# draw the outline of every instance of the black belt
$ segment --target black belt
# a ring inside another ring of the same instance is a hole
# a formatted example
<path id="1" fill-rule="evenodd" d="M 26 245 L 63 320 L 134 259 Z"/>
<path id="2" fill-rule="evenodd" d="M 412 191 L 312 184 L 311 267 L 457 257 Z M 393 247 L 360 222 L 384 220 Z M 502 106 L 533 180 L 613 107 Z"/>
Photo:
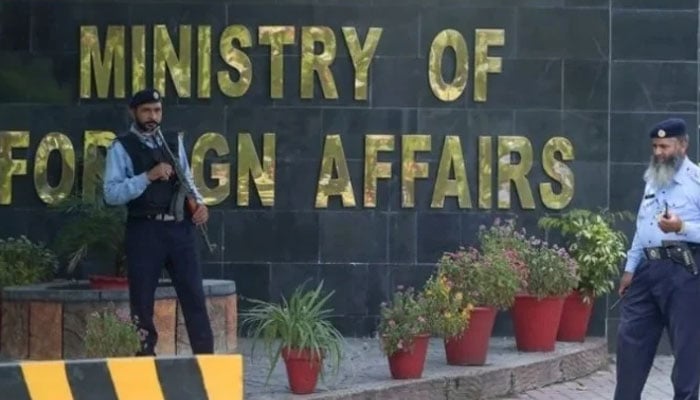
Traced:
<path id="1" fill-rule="evenodd" d="M 129 218 L 136 219 L 145 219 L 161 221 L 175 221 L 175 218 L 176 219 L 174 215 L 163 213 L 159 213 L 161 214 L 154 214 L 139 216 L 129 216 Z"/>
<path id="2" fill-rule="evenodd" d="M 672 259 L 681 255 L 684 250 L 679 244 L 670 243 L 659 247 L 647 247 L 643 249 L 645 255 L 647 259 L 652 261 L 659 260 Z M 700 250 L 700 244 L 696 243 L 683 242 L 684 245 L 694 253 Z"/>

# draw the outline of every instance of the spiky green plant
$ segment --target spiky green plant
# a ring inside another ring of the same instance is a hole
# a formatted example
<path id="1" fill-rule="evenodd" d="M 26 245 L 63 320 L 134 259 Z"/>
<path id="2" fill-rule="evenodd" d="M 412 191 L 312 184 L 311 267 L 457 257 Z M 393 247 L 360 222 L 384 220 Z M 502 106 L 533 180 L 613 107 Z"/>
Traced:
<path id="1" fill-rule="evenodd" d="M 332 309 L 324 308 L 334 291 L 324 295 L 322 291 L 323 281 L 313 290 L 305 291 L 306 282 L 296 288 L 289 300 L 283 296 L 280 304 L 253 299 L 248 300 L 255 304 L 249 311 L 243 313 L 242 329 L 248 328 L 252 338 L 261 340 L 270 362 L 270 367 L 266 382 L 268 381 L 285 347 L 296 350 L 307 349 L 311 351 L 313 355 L 332 359 L 333 371 L 337 373 L 340 365 L 344 340 L 342 336 L 329 320 Z M 253 343 L 252 352 L 257 345 Z M 325 376 L 321 368 L 321 377 Z"/>

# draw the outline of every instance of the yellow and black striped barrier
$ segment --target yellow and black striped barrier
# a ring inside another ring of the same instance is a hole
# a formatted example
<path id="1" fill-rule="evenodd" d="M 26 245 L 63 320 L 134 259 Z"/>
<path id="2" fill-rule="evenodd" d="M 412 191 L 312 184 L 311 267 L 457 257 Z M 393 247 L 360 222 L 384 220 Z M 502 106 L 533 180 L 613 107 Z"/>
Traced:
<path id="1" fill-rule="evenodd" d="M 28 361 L 0 364 L 0 398 L 16 400 L 194 400 L 243 400 L 243 363 L 241 355 L 196 355 L 198 356 L 165 358 L 141 357 L 54 361 Z"/>

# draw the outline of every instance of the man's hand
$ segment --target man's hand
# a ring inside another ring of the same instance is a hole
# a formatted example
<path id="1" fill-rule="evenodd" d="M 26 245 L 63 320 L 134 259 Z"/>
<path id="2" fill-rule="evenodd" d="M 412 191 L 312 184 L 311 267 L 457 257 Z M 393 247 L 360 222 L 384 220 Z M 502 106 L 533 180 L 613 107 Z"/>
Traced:
<path id="1" fill-rule="evenodd" d="M 199 204 L 194 213 L 192 219 L 194 224 L 198 225 L 206 223 L 208 220 L 209 215 L 208 214 L 208 208 L 203 204 Z"/>
<path id="2" fill-rule="evenodd" d="M 675 214 L 670 213 L 667 217 L 662 214 L 659 219 L 658 225 L 661 230 L 665 233 L 678 232 L 682 229 L 682 220 Z"/>
<path id="3" fill-rule="evenodd" d="M 173 173 L 173 169 L 171 165 L 166 163 L 159 163 L 150 170 L 147 174 L 148 179 L 151 181 L 162 180 L 168 180 Z"/>
<path id="4" fill-rule="evenodd" d="M 624 272 L 622 278 L 621 278 L 618 292 L 619 296 L 623 296 L 626 291 L 630 285 L 632 281 L 633 275 L 633 273 L 629 272 Z"/>

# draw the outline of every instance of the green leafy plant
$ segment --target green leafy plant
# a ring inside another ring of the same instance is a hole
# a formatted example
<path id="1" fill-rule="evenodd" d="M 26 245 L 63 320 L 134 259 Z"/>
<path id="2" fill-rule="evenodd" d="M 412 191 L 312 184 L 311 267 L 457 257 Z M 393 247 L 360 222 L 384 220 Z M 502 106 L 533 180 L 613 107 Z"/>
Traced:
<path id="1" fill-rule="evenodd" d="M 72 273 L 79 263 L 90 255 L 94 255 L 112 257 L 114 276 L 126 276 L 126 258 L 124 244 L 124 237 L 126 214 L 124 207 L 108 207 L 100 196 L 94 201 L 87 201 L 78 196 L 73 196 L 60 204 L 60 209 L 69 216 L 68 222 L 59 232 L 54 246 L 58 254 L 67 261 L 67 272 Z"/>
<path id="2" fill-rule="evenodd" d="M 416 335 L 429 334 L 431 330 L 427 315 L 427 305 L 426 300 L 422 292 L 417 292 L 412 288 L 405 289 L 400 285 L 393 295 L 391 303 L 381 303 L 380 320 L 378 328 L 378 332 L 384 354 L 391 355 L 400 350 L 406 349 L 410 351 L 413 339 Z"/>
<path id="3" fill-rule="evenodd" d="M 624 233 L 613 228 L 614 222 L 619 219 L 632 219 L 630 212 L 612 213 L 605 210 L 598 212 L 580 209 L 576 209 L 558 216 L 549 216 L 541 218 L 538 223 L 540 227 L 549 230 L 558 230 L 563 236 L 569 251 L 579 266 L 578 272 L 580 279 L 577 288 L 586 302 L 590 302 L 593 298 L 610 292 L 614 287 L 614 279 L 619 276 L 619 265 L 626 255 L 627 238 Z"/>
<path id="4" fill-rule="evenodd" d="M 127 311 L 121 310 L 116 310 L 112 307 L 108 307 L 106 310 L 94 312 L 87 317 L 86 331 L 84 337 L 84 341 L 86 349 L 86 356 L 90 358 L 119 357 L 126 357 L 133 356 L 139 351 L 141 347 L 140 343 L 144 336 L 143 332 L 139 331 L 134 321 L 131 320 Z"/>
<path id="5" fill-rule="evenodd" d="M 338 372 L 341 360 L 344 338 L 328 319 L 333 309 L 324 308 L 335 291 L 323 295 L 323 281 L 313 290 L 305 291 L 305 283 L 296 288 L 288 301 L 284 296 L 280 304 L 253 299 L 249 299 L 254 305 L 251 309 L 243 313 L 242 327 L 249 330 L 253 338 L 261 339 L 270 361 L 270 368 L 267 379 L 269 379 L 274 368 L 279 359 L 284 348 L 296 350 L 309 349 L 314 356 L 332 359 L 333 371 Z M 321 369 L 321 376 L 325 375 Z"/>
<path id="6" fill-rule="evenodd" d="M 31 241 L 24 235 L 16 238 L 12 237 L 0 240 L 0 287 L 37 283 L 50 280 L 56 271 L 58 265 L 58 261 L 54 252 L 47 248 L 42 242 L 36 243 Z"/>

